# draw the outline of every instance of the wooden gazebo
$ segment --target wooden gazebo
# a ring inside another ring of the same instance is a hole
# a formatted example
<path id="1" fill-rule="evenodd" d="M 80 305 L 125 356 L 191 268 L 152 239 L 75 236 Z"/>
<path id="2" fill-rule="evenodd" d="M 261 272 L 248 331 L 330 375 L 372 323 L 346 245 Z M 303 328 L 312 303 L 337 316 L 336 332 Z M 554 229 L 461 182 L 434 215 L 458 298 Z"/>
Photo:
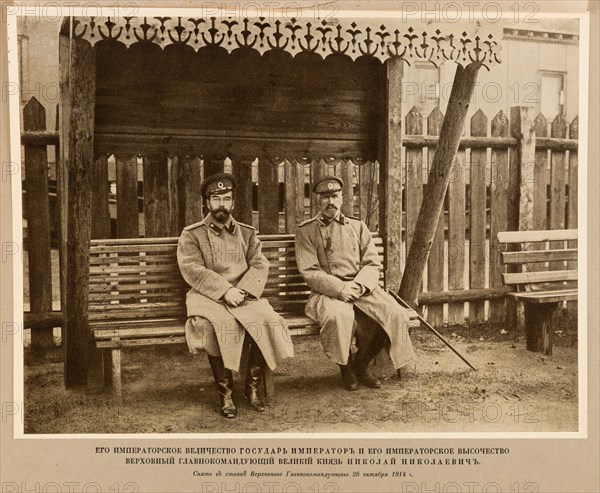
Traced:
<path id="1" fill-rule="evenodd" d="M 347 178 L 345 211 L 352 212 L 352 163 L 378 162 L 379 230 L 386 246 L 385 273 L 389 287 L 400 288 L 401 204 L 402 99 L 403 65 L 420 59 L 438 65 L 448 60 L 457 63 L 455 80 L 434 157 L 426 198 L 423 202 L 401 287 L 407 299 L 415 298 L 440 212 L 478 70 L 499 62 L 495 34 L 474 24 L 408 25 L 397 18 L 375 19 L 200 18 L 182 17 L 66 18 L 60 34 L 61 101 L 61 163 L 57 174 L 61 215 L 61 249 L 65 348 L 65 380 L 67 387 L 85 384 L 91 356 L 87 326 L 87 285 L 90 237 L 103 238 L 110 234 L 108 156 L 114 156 L 119 187 L 117 236 L 137 236 L 138 160 L 143 161 L 145 236 L 176 236 L 184 224 L 199 220 L 202 211 L 198 185 L 202 177 L 222 170 L 227 157 L 241 185 L 236 197 L 238 219 L 251 222 L 253 183 L 250 163 L 258 160 L 258 224 L 260 233 L 278 233 L 278 209 L 272 205 L 280 190 L 276 164 L 285 159 L 285 222 L 287 232 L 293 232 L 295 223 L 304 217 L 304 164 L 312 162 L 311 179 L 318 178 L 330 166 Z"/>

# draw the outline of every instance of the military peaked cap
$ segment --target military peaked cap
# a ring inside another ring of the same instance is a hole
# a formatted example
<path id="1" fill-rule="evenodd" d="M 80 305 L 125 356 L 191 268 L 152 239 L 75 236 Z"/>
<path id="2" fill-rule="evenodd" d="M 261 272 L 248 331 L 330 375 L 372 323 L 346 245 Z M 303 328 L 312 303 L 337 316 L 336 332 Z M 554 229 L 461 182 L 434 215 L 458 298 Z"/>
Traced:
<path id="1" fill-rule="evenodd" d="M 201 195 L 206 198 L 209 198 L 213 194 L 220 194 L 235 190 L 237 182 L 234 176 L 228 173 L 217 173 L 219 174 L 214 174 L 206 178 L 201 185 Z"/>
<path id="2" fill-rule="evenodd" d="M 344 183 L 342 179 L 335 176 L 326 176 L 314 184 L 313 188 L 313 192 L 322 195 L 331 195 L 343 189 Z"/>

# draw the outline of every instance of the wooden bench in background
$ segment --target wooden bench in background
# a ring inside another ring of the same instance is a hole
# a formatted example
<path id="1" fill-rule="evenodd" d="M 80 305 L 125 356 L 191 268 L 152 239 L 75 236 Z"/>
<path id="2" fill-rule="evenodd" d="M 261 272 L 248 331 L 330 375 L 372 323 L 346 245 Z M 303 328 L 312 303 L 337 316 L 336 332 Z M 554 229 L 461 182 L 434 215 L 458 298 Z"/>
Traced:
<path id="1" fill-rule="evenodd" d="M 526 348 L 531 351 L 552 355 L 552 318 L 563 301 L 576 300 L 578 295 L 577 282 L 577 230 L 524 231 L 502 232 L 498 233 L 498 242 L 507 249 L 501 254 L 507 272 L 503 274 L 504 285 L 515 288 L 516 292 L 509 294 L 524 304 L 526 331 Z M 549 249 L 545 248 L 549 242 Z"/>
<path id="2" fill-rule="evenodd" d="M 178 237 L 165 238 L 123 239 L 100 239 L 91 241 L 90 253 L 89 302 L 89 325 L 98 348 L 112 352 L 112 387 L 115 394 L 121 397 L 121 349 L 129 347 L 185 343 L 184 327 L 186 320 L 185 295 L 189 288 L 179 273 L 176 256 Z M 304 315 L 304 308 L 310 291 L 296 267 L 294 235 L 259 235 L 265 256 L 270 260 L 269 275 L 263 295 L 288 323 L 292 336 L 318 334 L 319 328 L 311 319 Z M 269 395 L 273 391 L 271 374 L 267 372 L 264 392 Z M 381 259 L 383 260 L 383 245 L 380 237 L 374 233 L 374 239 Z M 419 326 L 415 311 L 410 313 L 411 326 Z"/>

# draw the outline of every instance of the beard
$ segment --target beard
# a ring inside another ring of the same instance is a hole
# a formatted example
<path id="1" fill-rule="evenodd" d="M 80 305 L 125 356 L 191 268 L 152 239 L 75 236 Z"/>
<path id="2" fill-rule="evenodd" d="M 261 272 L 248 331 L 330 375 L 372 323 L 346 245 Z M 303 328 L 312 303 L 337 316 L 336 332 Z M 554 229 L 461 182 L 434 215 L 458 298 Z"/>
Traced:
<path id="1" fill-rule="evenodd" d="M 227 209 L 221 207 L 221 208 L 211 211 L 212 216 L 220 222 L 222 223 L 226 222 L 229 217 L 231 213 L 231 211 L 225 210 Z"/>
<path id="2" fill-rule="evenodd" d="M 335 217 L 336 214 L 338 209 L 337 208 L 337 207 L 333 205 L 330 205 L 325 208 L 324 213 L 327 216 L 332 218 Z"/>

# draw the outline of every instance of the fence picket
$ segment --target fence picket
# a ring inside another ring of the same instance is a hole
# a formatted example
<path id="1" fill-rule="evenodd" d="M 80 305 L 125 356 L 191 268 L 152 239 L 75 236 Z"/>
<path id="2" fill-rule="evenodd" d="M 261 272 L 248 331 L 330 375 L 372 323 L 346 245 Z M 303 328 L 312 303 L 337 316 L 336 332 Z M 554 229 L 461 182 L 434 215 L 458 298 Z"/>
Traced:
<path id="1" fill-rule="evenodd" d="M 565 229 L 565 208 L 566 204 L 565 197 L 565 189 L 567 169 L 566 164 L 566 151 L 551 150 L 551 175 L 550 179 L 551 187 L 550 216 L 550 229 Z M 567 128 L 566 121 L 560 113 L 551 124 L 551 137 L 565 139 L 567 134 Z M 555 270 L 564 268 L 564 262 L 550 262 L 550 269 Z M 550 248 L 564 248 L 563 242 L 550 242 Z"/>
<path id="2" fill-rule="evenodd" d="M 182 201 L 184 205 L 184 224 L 189 225 L 202 220 L 203 199 L 200 192 L 200 185 L 202 181 L 202 164 L 200 158 L 188 155 L 180 156 L 181 162 L 180 168 L 181 176 L 181 185 L 179 189 L 183 196 Z"/>
<path id="3" fill-rule="evenodd" d="M 137 187 L 137 156 L 130 156 L 115 155 L 116 163 L 117 211 L 116 223 L 117 221 L 117 238 L 137 238 L 139 234 L 138 198 Z M 147 232 L 145 236 L 149 236 Z"/>
<path id="4" fill-rule="evenodd" d="M 52 311 L 51 237 L 50 232 L 50 218 L 48 192 L 47 150 L 46 145 L 28 145 L 25 149 L 25 177 L 28 257 L 29 299 L 31 312 L 35 314 L 48 313 Z M 46 129 L 46 113 L 44 107 L 33 96 L 23 110 L 23 125 L 25 130 L 31 130 L 42 131 Z M 43 348 L 53 347 L 53 333 L 51 327 L 41 325 L 37 330 L 32 331 L 32 345 Z"/>
<path id="5" fill-rule="evenodd" d="M 423 193 L 423 181 L 422 177 L 423 159 L 423 147 L 408 147 L 406 150 L 406 172 L 405 185 L 406 207 L 406 243 L 405 247 L 408 254 L 413 237 L 417 218 L 421 205 Z M 406 116 L 405 123 L 406 135 L 423 135 L 423 117 L 416 107 L 413 107 Z"/>
<path id="6" fill-rule="evenodd" d="M 537 230 L 546 229 L 547 223 L 547 194 L 548 174 L 547 170 L 548 162 L 548 149 L 536 149 L 535 155 L 534 174 L 534 180 L 533 213 L 533 228 Z M 536 138 L 540 137 L 544 138 L 548 136 L 547 121 L 543 114 L 540 113 L 534 120 L 534 127 Z"/>
<path id="7" fill-rule="evenodd" d="M 568 191 L 568 201 L 567 228 L 574 229 L 578 228 L 578 216 L 577 212 L 578 202 L 578 151 L 569 151 Z M 578 140 L 578 115 L 571 122 L 569 130 L 569 139 Z M 574 260 L 567 263 L 567 270 L 576 269 L 577 264 Z M 573 248 L 577 247 L 577 241 L 568 241 L 568 247 Z"/>
<path id="8" fill-rule="evenodd" d="M 312 160 L 311 165 L 310 171 L 311 175 L 310 184 L 311 190 L 310 194 L 311 200 L 310 199 L 311 209 L 311 216 L 316 215 L 319 210 L 318 194 L 312 193 L 312 186 L 318 181 L 327 175 L 327 165 L 323 159 L 317 158 Z"/>
<path id="9" fill-rule="evenodd" d="M 492 153 L 491 174 L 491 202 L 490 225 L 490 245 L 489 280 L 490 288 L 499 288 L 503 286 L 502 278 L 503 268 L 500 246 L 497 239 L 498 232 L 506 231 L 508 226 L 507 216 L 508 212 L 508 192 L 509 172 L 508 149 L 493 149 Z M 491 125 L 491 137 L 507 137 L 509 124 L 508 118 L 501 110 L 493 119 Z M 506 321 L 506 312 L 507 308 L 505 299 L 497 299 L 489 301 L 489 320 L 501 322 Z"/>
<path id="10" fill-rule="evenodd" d="M 232 163 L 232 173 L 237 180 L 237 184 L 235 192 L 235 204 L 234 217 L 239 221 L 245 224 L 252 225 L 253 200 L 252 199 L 253 188 L 252 175 L 252 162 L 255 160 L 251 157 L 243 157 L 231 157 Z"/>
<path id="11" fill-rule="evenodd" d="M 448 222 L 448 287 L 450 291 L 464 289 L 465 249 L 465 228 L 466 224 L 465 211 L 465 191 L 466 155 L 464 150 L 459 150 L 457 156 L 448 190 L 449 207 Z M 464 323 L 465 309 L 464 302 L 450 302 L 448 306 L 448 322 L 451 325 Z"/>
<path id="12" fill-rule="evenodd" d="M 295 233 L 297 225 L 304 220 L 304 169 L 303 165 L 293 158 L 284 161 L 285 189 L 285 207 L 286 233 Z"/>
<path id="13" fill-rule="evenodd" d="M 368 161 L 359 166 L 359 191 L 360 217 L 367 225 L 371 231 L 375 231 L 377 227 L 379 206 L 378 199 L 378 185 L 379 169 L 377 161 Z"/>
<path id="14" fill-rule="evenodd" d="M 342 211 L 345 215 L 354 216 L 354 163 L 350 160 L 340 160 L 335 169 L 335 174 L 341 178 L 344 182 Z"/>
<path id="15" fill-rule="evenodd" d="M 153 155 L 145 156 L 143 160 L 144 202 L 144 231 L 145 237 L 160 237 L 169 236 L 171 230 L 170 223 L 169 196 L 169 169 L 168 156 L 165 154 Z"/>
<path id="16" fill-rule="evenodd" d="M 279 231 L 279 200 L 278 177 L 278 163 L 275 162 L 272 157 L 266 155 L 259 158 L 258 169 L 258 184 L 259 188 L 258 199 L 259 223 L 259 230 L 261 234 L 277 234 Z"/>
<path id="17" fill-rule="evenodd" d="M 469 250 L 470 266 L 469 271 L 470 289 L 485 288 L 486 229 L 486 179 L 487 149 L 471 149 L 470 181 L 470 235 Z M 487 117 L 479 109 L 471 119 L 471 137 L 487 137 Z M 485 301 L 474 301 L 469 303 L 469 318 L 472 323 L 479 323 L 485 321 Z"/>

